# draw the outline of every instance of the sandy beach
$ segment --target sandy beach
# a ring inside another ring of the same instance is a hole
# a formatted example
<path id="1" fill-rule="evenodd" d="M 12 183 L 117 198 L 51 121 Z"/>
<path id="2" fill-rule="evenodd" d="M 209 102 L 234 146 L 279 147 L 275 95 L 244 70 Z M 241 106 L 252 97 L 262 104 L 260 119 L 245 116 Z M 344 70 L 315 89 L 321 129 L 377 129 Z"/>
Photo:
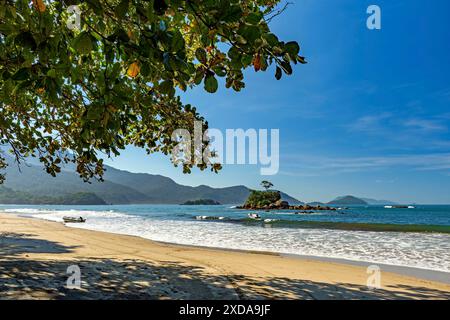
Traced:
<path id="1" fill-rule="evenodd" d="M 62 223 L 52 222 L 0 213 L 0 299 L 7 299 L 450 299 L 450 285 L 388 272 L 381 272 L 381 289 L 369 289 L 366 284 L 368 275 L 364 267 L 346 264 L 288 257 L 275 254 L 221 250 L 166 244 L 135 237 L 66 227 Z M 66 282 L 68 277 L 67 268 L 75 264 L 81 269 L 81 289 L 67 289 Z"/>

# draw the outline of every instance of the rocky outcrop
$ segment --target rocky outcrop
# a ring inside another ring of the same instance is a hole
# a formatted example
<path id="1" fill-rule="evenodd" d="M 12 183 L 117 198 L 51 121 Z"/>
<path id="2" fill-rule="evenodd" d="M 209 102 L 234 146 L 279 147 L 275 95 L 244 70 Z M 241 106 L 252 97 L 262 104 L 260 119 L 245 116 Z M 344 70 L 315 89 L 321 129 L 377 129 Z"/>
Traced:
<path id="1" fill-rule="evenodd" d="M 294 210 L 299 211 L 302 213 L 310 211 L 325 210 L 336 210 L 335 208 L 327 206 L 320 206 L 322 205 L 312 206 L 307 204 L 297 205 L 291 205 L 286 201 L 282 199 L 279 191 L 260 191 L 252 190 L 244 205 L 236 208 L 240 209 L 253 210 Z"/>
<path id="2" fill-rule="evenodd" d="M 308 214 L 312 211 L 322 211 L 320 210 L 336 211 L 337 209 L 333 207 L 325 206 L 317 205 L 319 206 L 312 206 L 307 204 L 301 205 L 291 205 L 286 201 L 279 200 L 275 202 L 267 205 L 261 206 L 253 205 L 246 203 L 245 205 L 237 207 L 238 209 L 251 210 L 293 210 L 300 211 L 295 214 Z"/>

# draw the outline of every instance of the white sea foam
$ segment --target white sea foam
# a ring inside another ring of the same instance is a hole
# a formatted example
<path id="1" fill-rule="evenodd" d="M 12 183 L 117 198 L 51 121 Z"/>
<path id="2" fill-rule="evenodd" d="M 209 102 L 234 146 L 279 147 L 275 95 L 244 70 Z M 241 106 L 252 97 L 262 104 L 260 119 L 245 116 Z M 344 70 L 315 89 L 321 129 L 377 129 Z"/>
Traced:
<path id="1" fill-rule="evenodd" d="M 3 209 L 4 212 L 10 213 L 27 214 L 31 214 L 44 213 L 48 212 L 41 209 L 27 208 L 20 208 L 14 209 Z"/>
<path id="2" fill-rule="evenodd" d="M 112 210 L 106 211 L 79 210 L 72 209 L 70 210 L 41 209 L 29 208 L 19 208 L 17 209 L 13 208 L 11 209 L 5 209 L 2 211 L 9 213 L 14 213 L 29 216 L 35 217 L 58 222 L 62 221 L 62 218 L 66 216 L 75 217 L 83 216 L 84 217 L 91 217 L 97 220 L 101 218 L 105 218 L 124 217 L 130 217 L 121 213 L 117 213 Z"/>
<path id="3" fill-rule="evenodd" d="M 48 210 L 26 209 L 8 209 L 7 212 L 25 213 L 37 218 L 41 218 L 54 221 L 62 221 L 63 216 L 82 216 L 87 219 L 86 223 L 70 225 L 74 227 L 138 236 L 154 240 L 182 244 L 235 249 L 254 250 L 345 259 L 403 266 L 450 272 L 450 235 L 444 234 L 345 231 L 339 230 L 279 228 L 240 225 L 216 222 L 172 220 L 161 220 L 109 211 Z"/>

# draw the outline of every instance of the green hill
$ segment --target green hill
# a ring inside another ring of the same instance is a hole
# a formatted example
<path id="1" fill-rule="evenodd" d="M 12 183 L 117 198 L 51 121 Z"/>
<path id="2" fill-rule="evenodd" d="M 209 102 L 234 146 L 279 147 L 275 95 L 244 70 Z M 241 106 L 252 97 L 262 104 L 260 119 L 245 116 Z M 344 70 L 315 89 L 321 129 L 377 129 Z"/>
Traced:
<path id="1" fill-rule="evenodd" d="M 36 195 L 21 191 L 15 191 L 6 187 L 0 186 L 0 204 L 48 204 L 75 205 L 102 205 L 106 204 L 104 200 L 100 198 L 96 195 L 92 193 L 86 193 L 82 192 L 64 195 L 65 196 L 54 196 Z"/>
<path id="2" fill-rule="evenodd" d="M 359 198 L 349 195 L 347 196 L 339 197 L 327 203 L 330 205 L 365 205 L 369 204 L 365 201 Z"/>
<path id="3" fill-rule="evenodd" d="M 9 165 L 6 169 L 6 180 L 3 186 L 10 190 L 25 193 L 29 196 L 36 198 L 43 199 L 51 195 L 52 198 L 69 199 L 75 194 L 83 193 L 94 195 L 108 204 L 179 204 L 194 199 L 211 199 L 224 204 L 243 204 L 251 191 L 244 185 L 221 188 L 214 188 L 203 185 L 196 187 L 181 185 L 169 178 L 163 176 L 143 173 L 133 173 L 107 166 L 103 182 L 92 181 L 92 183 L 84 183 L 69 165 L 63 171 L 54 178 L 43 171 L 42 167 L 32 162 L 26 166 L 21 166 L 21 173 L 11 160 Z M 292 203 L 301 203 L 296 199 L 282 192 L 282 199 Z M 9 200 L 5 198 L 0 203 L 4 203 Z M 22 198 L 16 197 L 17 201 Z"/>

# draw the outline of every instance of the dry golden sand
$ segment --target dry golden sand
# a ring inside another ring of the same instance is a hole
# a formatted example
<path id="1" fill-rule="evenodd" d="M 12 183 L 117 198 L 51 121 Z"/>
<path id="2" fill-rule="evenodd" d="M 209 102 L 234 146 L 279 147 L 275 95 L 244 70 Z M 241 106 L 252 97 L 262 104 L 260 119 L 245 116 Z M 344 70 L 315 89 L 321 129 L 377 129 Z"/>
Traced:
<path id="1" fill-rule="evenodd" d="M 19 217 L 9 214 L 0 214 L 0 298 L 9 299 L 266 299 L 450 299 L 450 285 L 384 272 L 382 272 L 382 289 L 371 290 L 366 287 L 367 274 L 365 268 L 342 264 L 286 257 L 273 254 L 228 251 L 158 243 L 141 238 L 66 227 L 61 223 Z M 81 268 L 82 289 L 66 289 L 67 267 L 75 264 Z"/>

